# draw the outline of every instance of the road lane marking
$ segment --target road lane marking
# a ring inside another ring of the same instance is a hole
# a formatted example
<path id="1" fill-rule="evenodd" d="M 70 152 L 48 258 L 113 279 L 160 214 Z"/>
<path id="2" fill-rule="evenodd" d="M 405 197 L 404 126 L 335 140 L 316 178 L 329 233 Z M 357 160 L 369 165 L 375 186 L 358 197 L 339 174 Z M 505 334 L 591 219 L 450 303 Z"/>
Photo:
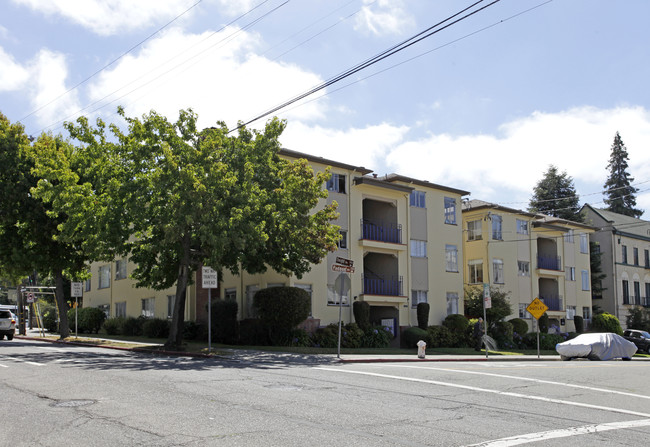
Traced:
<path id="1" fill-rule="evenodd" d="M 543 384 L 555 385 L 606 393 L 615 394 L 644 399 L 650 399 L 650 395 L 643 395 L 608 389 L 587 386 L 583 385 L 571 384 L 547 380 L 522 377 L 502 374 L 490 373 L 485 372 L 431 367 L 408 365 L 401 365 L 385 364 L 385 366 L 400 368 L 406 368 L 432 370 L 459 373 L 488 376 L 525 381 Z"/>
<path id="2" fill-rule="evenodd" d="M 602 424 L 581 426 L 536 433 L 532 433 L 503 438 L 497 440 L 487 441 L 467 446 L 468 447 L 508 447 L 553 439 L 589 434 L 614 430 L 625 429 L 650 426 L 650 419 L 645 419 L 641 420 L 606 423 Z"/>
<path id="3" fill-rule="evenodd" d="M 1 359 L 7 359 L 12 360 L 17 362 L 21 362 L 37 366 L 45 366 L 45 364 L 35 362 L 27 361 L 13 357 L 7 356 L 2 356 Z"/>
<path id="4" fill-rule="evenodd" d="M 317 367 L 316 369 L 327 371 L 337 372 L 383 378 L 430 384 L 440 386 L 467 390 L 472 391 L 530 400 L 534 400 L 543 402 L 605 411 L 623 414 L 638 416 L 645 418 L 650 418 L 650 414 L 623 409 L 589 404 L 562 400 L 558 399 L 497 390 L 439 381 L 432 380 L 390 375 L 368 372 L 348 370 L 336 368 L 324 367 Z"/>

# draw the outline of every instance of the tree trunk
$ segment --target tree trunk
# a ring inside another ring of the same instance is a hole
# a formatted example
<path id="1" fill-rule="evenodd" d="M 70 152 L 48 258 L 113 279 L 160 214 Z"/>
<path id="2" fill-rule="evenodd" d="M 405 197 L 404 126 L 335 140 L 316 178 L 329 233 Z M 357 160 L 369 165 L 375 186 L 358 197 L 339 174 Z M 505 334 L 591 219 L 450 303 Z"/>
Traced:
<path id="1" fill-rule="evenodd" d="M 189 277 L 190 249 L 189 238 L 184 238 L 183 242 L 184 250 L 184 255 L 179 268 L 179 273 L 176 285 L 176 292 L 173 312 L 170 330 L 168 339 L 165 344 L 165 348 L 170 349 L 177 350 L 182 348 L 184 320 L 184 313 L 186 298 L 186 293 Z"/>
<path id="2" fill-rule="evenodd" d="M 69 335 L 69 326 L 67 314 L 68 312 L 68 305 L 64 295 L 63 276 L 62 270 L 58 269 L 54 270 L 55 282 L 55 299 L 59 313 L 60 325 L 59 323 L 60 339 L 66 339 Z"/>

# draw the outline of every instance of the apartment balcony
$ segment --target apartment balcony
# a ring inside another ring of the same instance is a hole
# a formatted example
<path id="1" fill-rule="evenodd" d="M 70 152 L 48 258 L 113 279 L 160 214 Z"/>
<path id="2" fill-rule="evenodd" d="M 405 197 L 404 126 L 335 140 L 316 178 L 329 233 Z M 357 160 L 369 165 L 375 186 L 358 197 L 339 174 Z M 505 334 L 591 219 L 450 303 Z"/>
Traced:
<path id="1" fill-rule="evenodd" d="M 397 244 L 402 244 L 402 229 L 401 224 L 389 224 L 379 221 L 365 219 L 361 219 L 361 231 L 362 239 L 367 240 Z"/>
<path id="2" fill-rule="evenodd" d="M 402 296 L 403 277 L 388 279 L 382 276 L 369 275 L 363 275 L 363 293 L 367 295 L 392 296 Z"/>
<path id="3" fill-rule="evenodd" d="M 560 272 L 563 271 L 562 267 L 561 256 L 553 256 L 537 255 L 537 268 L 540 269 L 558 271 Z"/>
<path id="4" fill-rule="evenodd" d="M 550 311 L 564 311 L 562 300 L 562 295 L 546 294 L 538 298 L 548 307 Z"/>

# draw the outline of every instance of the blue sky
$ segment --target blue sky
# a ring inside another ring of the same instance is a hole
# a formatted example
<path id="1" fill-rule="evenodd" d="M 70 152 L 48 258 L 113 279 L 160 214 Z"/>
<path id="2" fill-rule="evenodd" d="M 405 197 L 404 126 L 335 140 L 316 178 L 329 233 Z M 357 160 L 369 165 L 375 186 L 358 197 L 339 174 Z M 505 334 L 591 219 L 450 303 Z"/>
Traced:
<path id="1" fill-rule="evenodd" d="M 573 177 L 582 202 L 603 207 L 601 190 L 607 176 L 606 167 L 615 133 L 619 131 L 630 155 L 629 170 L 639 191 L 636 201 L 650 219 L 650 70 L 650 2 L 643 0 L 502 0 L 468 18 L 276 114 L 289 122 L 281 141 L 288 148 L 370 168 L 380 175 L 393 172 L 470 191 L 471 197 L 525 209 L 535 184 L 552 163 Z M 192 107 L 205 127 L 223 119 L 231 128 L 239 121 L 246 121 L 300 94 L 458 12 L 474 2 L 462 0 L 64 0 L 7 0 L 0 2 L 0 109 L 12 122 L 21 121 L 32 136 L 44 131 L 63 132 L 61 122 L 82 115 L 119 123 L 115 108 L 122 104 L 129 115 L 140 115 L 153 109 L 175 121 L 179 109 Z"/>

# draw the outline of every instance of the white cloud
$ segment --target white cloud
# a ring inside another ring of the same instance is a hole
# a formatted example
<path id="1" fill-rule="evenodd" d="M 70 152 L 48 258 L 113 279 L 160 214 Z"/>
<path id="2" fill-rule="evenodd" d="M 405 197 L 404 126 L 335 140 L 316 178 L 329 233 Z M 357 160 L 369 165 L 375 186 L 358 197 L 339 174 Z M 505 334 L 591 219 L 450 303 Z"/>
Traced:
<path id="1" fill-rule="evenodd" d="M 615 132 L 619 132 L 627 148 L 629 156 L 629 172 L 637 182 L 649 181 L 638 189 L 650 189 L 650 118 L 650 112 L 642 107 L 622 107 L 611 109 L 573 108 L 559 113 L 539 113 L 504 124 L 501 128 L 502 136 L 474 135 L 455 137 L 443 134 L 400 144 L 387 154 L 386 161 L 397 173 L 471 191 L 473 197 L 500 203 L 527 202 L 536 183 L 540 180 L 550 164 L 554 164 L 562 171 L 566 171 L 583 190 L 578 189 L 579 194 L 588 194 L 601 191 L 608 174 L 606 169 Z M 639 205 L 650 210 L 650 193 L 639 193 Z M 590 202 L 600 202 L 601 195 L 583 198 Z M 524 203 L 515 207 L 526 208 Z"/>
<path id="2" fill-rule="evenodd" d="M 5 52 L 1 46 L 0 48 L 0 67 L 3 67 L 0 71 L 0 92 L 5 91 L 13 91 L 22 88 L 25 84 L 29 76 L 29 71 L 19 64 L 15 62 L 13 56 Z"/>
<path id="3" fill-rule="evenodd" d="M 109 94 L 107 101 L 115 101 L 103 110 L 114 112 L 117 105 L 124 105 L 128 115 L 139 115 L 153 109 L 173 120 L 178 116 L 178 109 L 192 107 L 200 116 L 200 126 L 211 126 L 218 120 L 224 120 L 232 128 L 239 120 L 245 121 L 322 82 L 318 76 L 293 65 L 270 61 L 253 53 L 258 44 L 259 36 L 230 28 L 218 33 L 189 34 L 177 29 L 171 29 L 157 38 L 150 40 L 137 52 L 132 53 L 122 59 L 112 68 L 101 73 L 92 83 L 89 89 L 91 101 L 100 101 Z M 297 117 L 307 120 L 322 116 L 323 100 L 308 103 L 303 106 L 284 111 L 281 117 L 289 119 Z M 256 122 L 252 127 L 261 127 L 269 117 Z"/>
<path id="4" fill-rule="evenodd" d="M 380 0 L 376 1 L 370 0 L 364 0 L 365 5 L 355 19 L 355 30 L 366 32 L 376 35 L 395 34 L 401 34 L 405 28 L 411 28 L 414 24 L 414 20 L 406 11 L 402 0 Z"/>
<path id="5" fill-rule="evenodd" d="M 133 30 L 163 20 L 167 20 L 177 16 L 196 2 L 185 0 L 46 0 L 13 0 L 15 3 L 29 7 L 38 12 L 52 16 L 61 16 L 99 35 L 112 35 L 120 32 Z"/>
<path id="6" fill-rule="evenodd" d="M 238 15 L 249 11 L 255 7 L 259 2 L 254 0 L 217 0 L 221 8 L 220 12 L 233 16 Z"/>

